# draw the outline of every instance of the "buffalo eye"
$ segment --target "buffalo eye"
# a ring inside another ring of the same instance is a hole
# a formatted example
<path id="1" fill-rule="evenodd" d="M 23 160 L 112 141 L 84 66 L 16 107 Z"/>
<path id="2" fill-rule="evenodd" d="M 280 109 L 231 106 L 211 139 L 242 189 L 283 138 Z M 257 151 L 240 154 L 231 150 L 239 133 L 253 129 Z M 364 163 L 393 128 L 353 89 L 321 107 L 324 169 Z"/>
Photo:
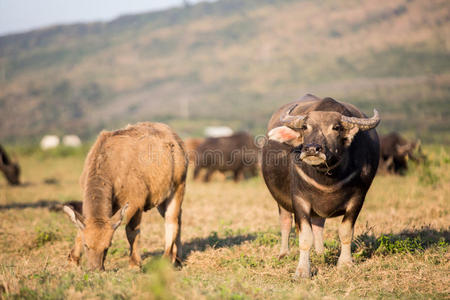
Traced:
<path id="1" fill-rule="evenodd" d="M 332 129 L 336 131 L 342 131 L 343 129 L 343 127 L 339 124 L 337 124 L 333 126 Z"/>
<path id="2" fill-rule="evenodd" d="M 307 128 L 307 126 L 305 124 L 301 126 L 300 129 L 302 130 L 306 130 Z"/>

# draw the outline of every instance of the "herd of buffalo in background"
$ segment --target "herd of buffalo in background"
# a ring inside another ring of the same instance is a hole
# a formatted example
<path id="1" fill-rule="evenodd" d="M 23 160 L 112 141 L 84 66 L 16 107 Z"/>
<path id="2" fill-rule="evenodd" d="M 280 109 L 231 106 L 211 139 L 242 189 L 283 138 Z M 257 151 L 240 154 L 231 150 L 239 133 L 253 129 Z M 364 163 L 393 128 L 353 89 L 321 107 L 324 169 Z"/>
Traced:
<path id="1" fill-rule="evenodd" d="M 248 177 L 257 176 L 259 168 L 260 147 L 253 136 L 245 132 L 237 132 L 230 136 L 220 137 L 198 138 L 189 138 L 185 139 L 185 144 L 190 163 L 194 166 L 194 178 L 198 179 L 203 168 L 206 171 L 202 180 L 207 183 L 215 171 L 223 173 L 232 172 L 234 181 L 238 181 Z M 420 140 L 411 141 L 406 139 L 396 132 L 392 132 L 386 135 L 380 136 L 380 163 L 378 169 L 378 173 L 404 175 L 408 169 L 408 163 L 410 160 L 416 163 L 422 163 L 427 159 L 422 150 Z M 20 167 L 17 160 L 13 161 L 0 144 L 0 170 L 10 185 L 20 185 Z M 222 153 L 220 159 L 214 156 L 218 153 Z"/>

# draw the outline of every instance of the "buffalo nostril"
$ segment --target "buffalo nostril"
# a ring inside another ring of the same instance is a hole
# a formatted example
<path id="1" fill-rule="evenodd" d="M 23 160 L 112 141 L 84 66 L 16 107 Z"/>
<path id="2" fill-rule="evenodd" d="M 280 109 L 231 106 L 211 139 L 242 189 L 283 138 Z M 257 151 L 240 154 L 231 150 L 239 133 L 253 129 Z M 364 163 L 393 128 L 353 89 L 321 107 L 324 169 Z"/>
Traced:
<path id="1" fill-rule="evenodd" d="M 317 144 L 309 144 L 305 146 L 305 151 L 309 153 L 315 153 L 319 152 L 323 149 L 322 146 L 321 146 Z"/>

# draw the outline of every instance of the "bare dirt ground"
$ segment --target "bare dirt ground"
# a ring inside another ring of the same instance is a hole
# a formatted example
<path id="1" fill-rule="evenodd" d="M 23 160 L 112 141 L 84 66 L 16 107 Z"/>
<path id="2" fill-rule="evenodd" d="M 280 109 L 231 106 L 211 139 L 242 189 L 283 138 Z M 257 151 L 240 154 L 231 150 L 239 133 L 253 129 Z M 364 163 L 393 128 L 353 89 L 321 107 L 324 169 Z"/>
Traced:
<path id="1" fill-rule="evenodd" d="M 147 212 L 143 220 L 141 246 L 144 265 L 141 270 L 128 268 L 128 248 L 123 224 L 117 231 L 105 262 L 106 272 L 90 273 L 68 264 L 66 259 L 76 233 L 75 228 L 66 216 L 50 209 L 53 200 L 59 201 L 82 200 L 77 178 L 81 172 L 83 156 L 51 158 L 37 155 L 20 157 L 25 185 L 20 187 L 8 187 L 2 177 L 0 184 L 0 296 L 5 299 L 26 298 L 68 299 L 91 298 L 126 299 L 130 298 L 163 299 L 181 298 L 192 299 L 230 299 L 367 298 L 442 299 L 450 297 L 450 227 L 450 151 L 441 147 L 428 148 L 429 163 L 424 166 L 413 167 L 406 176 L 381 175 L 376 177 L 356 225 L 353 249 L 354 266 L 341 269 L 335 268 L 339 252 L 337 229 L 340 218 L 327 220 L 325 227 L 326 252 L 324 256 L 312 255 L 313 276 L 311 280 L 294 281 L 292 277 L 297 263 L 298 245 L 294 229 L 292 233 L 290 254 L 281 260 L 277 258 L 279 247 L 278 213 L 276 205 L 260 176 L 237 184 L 217 178 L 209 184 L 189 181 L 183 208 L 182 240 L 184 245 L 184 268 L 176 270 L 160 259 L 163 249 L 164 228 L 162 219 L 156 211 Z"/>

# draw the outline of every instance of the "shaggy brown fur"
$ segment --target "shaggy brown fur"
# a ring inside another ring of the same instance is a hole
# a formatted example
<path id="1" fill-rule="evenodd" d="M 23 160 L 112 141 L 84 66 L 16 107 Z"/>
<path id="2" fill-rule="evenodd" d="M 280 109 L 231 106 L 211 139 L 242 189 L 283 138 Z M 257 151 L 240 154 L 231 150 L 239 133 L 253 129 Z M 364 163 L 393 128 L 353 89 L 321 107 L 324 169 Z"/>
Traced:
<path id="1" fill-rule="evenodd" d="M 81 248 L 85 248 L 89 269 L 104 269 L 104 260 L 115 230 L 120 224 L 125 213 L 127 222 L 126 231 L 130 247 L 130 265 L 139 266 L 141 262 L 138 245 L 141 218 L 144 211 L 157 207 L 160 213 L 165 219 L 166 236 L 164 256 L 168 258 L 174 263 L 178 263 L 181 256 L 180 227 L 181 223 L 181 205 L 184 193 L 187 168 L 187 160 L 182 140 L 166 125 L 159 123 L 139 123 L 135 125 L 130 125 L 124 129 L 111 132 L 102 132 L 88 154 L 80 181 L 83 192 L 83 214 L 81 215 L 66 205 L 64 210 L 79 229 L 75 244 L 68 259 L 78 264 L 81 254 Z"/>

